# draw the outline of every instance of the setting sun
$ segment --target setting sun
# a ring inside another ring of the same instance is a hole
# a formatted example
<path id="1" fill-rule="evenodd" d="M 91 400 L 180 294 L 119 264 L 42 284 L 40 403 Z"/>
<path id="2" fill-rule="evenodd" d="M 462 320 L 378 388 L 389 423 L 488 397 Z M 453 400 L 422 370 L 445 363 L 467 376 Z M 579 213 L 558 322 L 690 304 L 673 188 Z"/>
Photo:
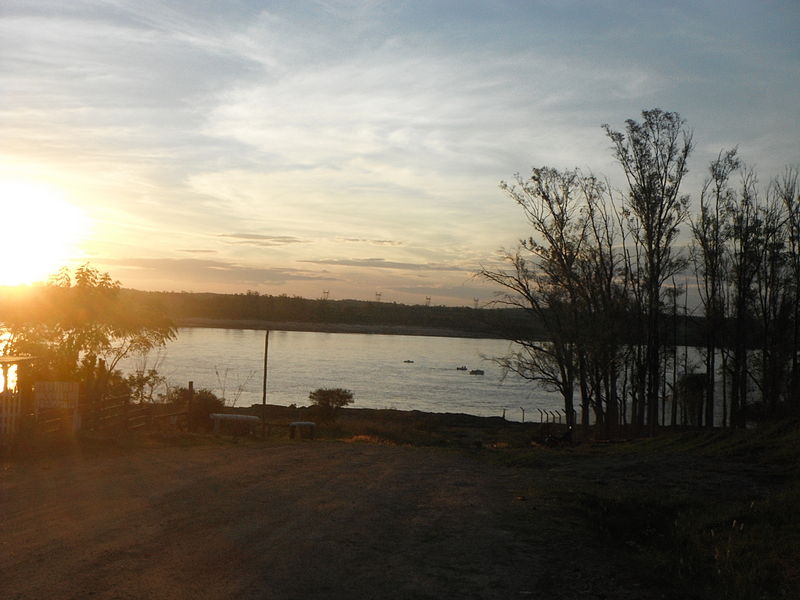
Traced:
<path id="1" fill-rule="evenodd" d="M 3 208 L 1 216 L 3 231 L 0 237 L 0 285 L 16 285 L 41 281 L 78 256 L 78 243 L 85 233 L 86 219 L 80 209 L 66 201 L 59 190 L 45 184 L 26 181 L 7 181 L 0 181 L 0 204 Z"/>

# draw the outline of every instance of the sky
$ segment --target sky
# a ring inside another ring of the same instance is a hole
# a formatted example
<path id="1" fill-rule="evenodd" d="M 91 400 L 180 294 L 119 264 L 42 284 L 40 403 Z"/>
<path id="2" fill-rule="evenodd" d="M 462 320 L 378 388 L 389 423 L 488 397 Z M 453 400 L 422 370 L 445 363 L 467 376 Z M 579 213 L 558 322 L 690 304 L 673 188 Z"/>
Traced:
<path id="1" fill-rule="evenodd" d="M 591 170 L 620 188 L 625 184 L 601 124 L 617 129 L 652 107 L 679 112 L 693 131 L 695 148 L 683 190 L 697 199 L 707 165 L 722 148 L 734 147 L 765 183 L 788 165 L 800 165 L 800 4 L 796 1 L 435 1 L 174 1 L 4 0 L 0 5 L 0 215 L 7 233 L 0 284 L 31 280 L 62 266 L 88 262 L 132 288 L 151 290 L 245 292 L 370 300 L 459 305 L 490 301 L 493 291 L 473 275 L 482 266 L 496 266 L 500 249 L 512 249 L 529 232 L 519 207 L 499 189 L 499 183 L 538 166 Z"/>

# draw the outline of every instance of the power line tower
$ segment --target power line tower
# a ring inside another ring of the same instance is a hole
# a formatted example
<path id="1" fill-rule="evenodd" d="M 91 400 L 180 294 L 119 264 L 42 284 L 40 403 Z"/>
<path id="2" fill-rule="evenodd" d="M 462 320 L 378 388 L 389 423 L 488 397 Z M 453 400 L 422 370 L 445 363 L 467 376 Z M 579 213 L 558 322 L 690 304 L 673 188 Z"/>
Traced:
<path id="1" fill-rule="evenodd" d="M 328 300 L 329 296 L 329 290 L 323 290 L 323 300 Z"/>
<path id="2" fill-rule="evenodd" d="M 473 298 L 474 308 L 477 309 L 478 309 L 479 303 L 479 298 L 475 297 Z"/>
<path id="3" fill-rule="evenodd" d="M 425 307 L 430 306 L 431 301 L 431 297 L 430 296 L 426 296 L 425 303 Z"/>
<path id="4" fill-rule="evenodd" d="M 382 294 L 381 292 L 376 292 L 375 295 L 376 302 L 381 302 L 381 298 Z"/>

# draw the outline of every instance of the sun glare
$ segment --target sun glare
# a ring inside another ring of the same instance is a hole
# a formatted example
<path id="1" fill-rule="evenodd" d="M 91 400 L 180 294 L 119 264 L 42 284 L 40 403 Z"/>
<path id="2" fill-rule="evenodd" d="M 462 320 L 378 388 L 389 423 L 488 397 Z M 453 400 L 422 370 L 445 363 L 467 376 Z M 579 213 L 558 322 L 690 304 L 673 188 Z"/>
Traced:
<path id="1" fill-rule="evenodd" d="M 26 284 L 45 280 L 61 267 L 78 257 L 79 252 L 78 245 L 85 233 L 87 221 L 83 213 L 76 207 L 65 200 L 62 193 L 57 189 L 41 183 L 12 181 L 0 181 L 0 221 L 3 227 L 0 236 L 0 285 L 13 285 Z"/>

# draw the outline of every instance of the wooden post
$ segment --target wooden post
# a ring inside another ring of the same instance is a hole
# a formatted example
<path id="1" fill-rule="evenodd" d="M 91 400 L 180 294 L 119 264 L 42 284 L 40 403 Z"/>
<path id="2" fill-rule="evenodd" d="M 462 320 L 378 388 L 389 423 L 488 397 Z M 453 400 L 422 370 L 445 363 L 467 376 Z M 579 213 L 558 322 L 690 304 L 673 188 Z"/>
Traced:
<path id="1" fill-rule="evenodd" d="M 262 384 L 262 438 L 266 438 L 266 400 L 267 380 L 268 358 L 269 331 L 267 328 L 265 336 L 264 357 L 263 386 Z"/>

